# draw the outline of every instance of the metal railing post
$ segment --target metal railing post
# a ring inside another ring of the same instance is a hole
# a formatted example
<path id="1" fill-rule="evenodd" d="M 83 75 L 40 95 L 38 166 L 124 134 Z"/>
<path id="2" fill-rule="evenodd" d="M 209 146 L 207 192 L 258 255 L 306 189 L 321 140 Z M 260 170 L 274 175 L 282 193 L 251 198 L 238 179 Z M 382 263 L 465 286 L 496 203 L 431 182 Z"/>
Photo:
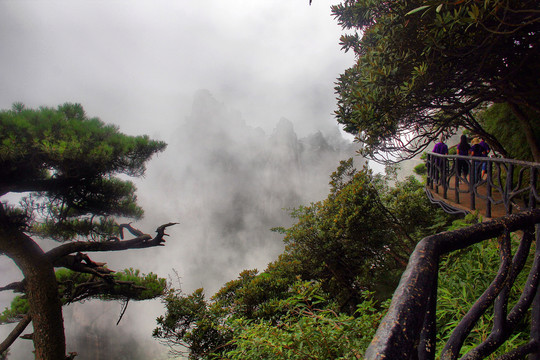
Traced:
<path id="1" fill-rule="evenodd" d="M 477 171 L 476 166 L 477 168 L 476 160 L 472 160 L 471 163 L 469 187 L 471 209 L 474 210 L 476 209 L 475 198 L 476 196 L 475 191 L 475 187 L 477 176 Z"/>
<path id="2" fill-rule="evenodd" d="M 506 214 L 512 214 L 512 205 L 509 196 L 511 194 L 513 186 L 513 182 L 514 166 L 511 162 L 508 166 L 506 182 L 505 187 L 505 193 L 503 194 L 504 198 L 504 202 L 506 210 Z"/>
<path id="3" fill-rule="evenodd" d="M 459 164 L 460 160 L 456 159 L 454 161 L 454 166 L 455 172 L 454 170 L 455 182 L 455 199 L 457 204 L 461 203 L 460 202 L 459 187 L 460 187 L 459 172 Z"/>
<path id="4" fill-rule="evenodd" d="M 531 324 L 530 337 L 531 341 L 536 343 L 536 351 L 529 355 L 528 360 L 540 360 L 540 286 L 538 286 L 535 297 L 532 304 L 531 308 Z M 536 235 L 536 247 L 535 256 L 538 257 L 540 256 L 540 225 L 535 225 Z"/>
<path id="5" fill-rule="evenodd" d="M 532 210 L 536 208 L 536 197 L 535 195 L 537 183 L 537 170 L 534 166 L 531 169 L 531 176 L 530 185 L 531 187 L 529 195 L 529 201 L 528 208 Z"/>
<path id="6" fill-rule="evenodd" d="M 486 190 L 486 217 L 491 218 L 492 214 L 491 212 L 492 208 L 491 204 L 492 194 L 492 164 L 491 162 L 487 162 L 486 166 L 487 172 L 487 178 L 486 183 L 487 181 Z"/>
<path id="7" fill-rule="evenodd" d="M 427 180 L 427 184 L 432 191 L 433 189 L 433 173 L 432 175 L 433 170 L 432 161 L 433 157 L 431 154 L 427 154 L 427 173 L 428 175 Z"/>
<path id="8" fill-rule="evenodd" d="M 441 174 L 441 178 L 443 189 L 443 198 L 446 199 L 447 199 L 448 186 L 447 177 L 447 170 L 448 162 L 446 158 L 442 158 L 442 167 L 440 172 Z"/>

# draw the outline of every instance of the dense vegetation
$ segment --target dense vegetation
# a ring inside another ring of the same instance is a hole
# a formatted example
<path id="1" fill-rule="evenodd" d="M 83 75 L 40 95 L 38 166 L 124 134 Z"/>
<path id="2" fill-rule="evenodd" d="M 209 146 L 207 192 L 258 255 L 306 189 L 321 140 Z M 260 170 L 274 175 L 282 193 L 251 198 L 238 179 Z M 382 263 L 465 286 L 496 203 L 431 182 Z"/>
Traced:
<path id="1" fill-rule="evenodd" d="M 478 112 L 478 120 L 487 131 L 495 136 L 503 144 L 508 158 L 530 161 L 535 161 L 530 149 L 527 145 L 526 135 L 521 129 L 515 115 L 507 104 L 493 104 L 483 110 Z M 540 138 L 540 115 L 530 112 L 529 116 L 533 121 L 534 125 L 532 129 L 535 138 Z"/>
<path id="2" fill-rule="evenodd" d="M 353 51 L 356 56 L 356 63 L 344 72 L 339 79 L 336 89 L 338 96 L 337 120 L 350 132 L 358 136 L 365 144 L 363 151 L 366 155 L 382 160 L 411 157 L 419 153 L 441 134 L 453 133 L 461 126 L 486 139 L 494 149 L 504 155 L 506 151 L 501 139 L 492 130 L 483 126 L 477 116 L 478 111 L 492 104 L 504 104 L 513 116 L 504 119 L 524 135 L 522 146 L 528 147 L 533 159 L 540 161 L 540 139 L 535 134 L 540 114 L 539 91 L 540 66 L 537 60 L 540 56 L 538 41 L 540 27 L 538 2 L 534 0 L 500 0 L 443 2 L 435 0 L 409 0 L 396 2 L 364 0 L 352 0 L 333 6 L 332 11 L 341 26 L 349 32 L 340 39 L 345 51 Z"/>
<path id="3" fill-rule="evenodd" d="M 454 219 L 429 203 L 423 191 L 423 185 L 412 177 L 388 187 L 388 179 L 380 175 L 374 176 L 369 169 L 355 170 L 351 159 L 343 162 L 332 176 L 330 193 L 325 200 L 291 210 L 296 223 L 289 228 L 276 229 L 284 234 L 285 251 L 261 273 L 256 270 L 246 270 L 207 300 L 202 288 L 189 295 L 172 289 L 165 298 L 166 314 L 160 318 L 154 336 L 171 345 L 179 352 L 186 351 L 192 359 L 215 359 L 222 358 L 245 359 L 273 358 L 310 359 L 360 358 L 373 334 L 410 254 L 417 242 L 425 236 L 446 229 Z"/>
<path id="4" fill-rule="evenodd" d="M 427 235 L 468 226 L 479 221 L 474 213 L 461 220 L 451 217 L 429 203 L 423 191 L 423 185 L 412 176 L 389 187 L 387 178 L 364 169 L 357 172 L 350 161 L 343 161 L 331 178 L 331 189 L 327 199 L 291 211 L 297 222 L 287 229 L 276 229 L 284 234 L 285 251 L 262 272 L 247 269 L 207 300 L 203 288 L 188 294 L 172 288 L 164 298 L 166 313 L 159 318 L 154 336 L 172 347 L 176 353 L 195 359 L 361 359 L 380 321 L 384 315 L 407 258 L 417 242 Z M 497 271 L 500 259 L 497 240 L 483 242 L 441 258 L 437 310 L 437 349 L 439 353 L 457 323 L 488 286 Z M 481 318 L 467 339 L 461 351 L 465 352 L 486 339 L 493 325 L 493 315 L 488 313 Z M 494 356 L 528 342 L 530 321 L 525 319 L 516 329 L 510 338 Z M 532 261 L 531 257 L 511 291 L 510 306 L 518 300 Z M 519 241 L 515 238 L 512 246 L 516 249 Z"/>

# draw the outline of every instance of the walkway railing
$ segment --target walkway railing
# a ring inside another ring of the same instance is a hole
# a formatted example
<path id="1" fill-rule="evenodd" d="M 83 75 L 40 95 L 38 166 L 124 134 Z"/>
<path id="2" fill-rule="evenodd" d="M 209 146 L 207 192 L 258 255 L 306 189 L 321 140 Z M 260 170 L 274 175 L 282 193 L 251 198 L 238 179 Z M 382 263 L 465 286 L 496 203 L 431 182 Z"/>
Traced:
<path id="1" fill-rule="evenodd" d="M 442 350 L 440 359 L 449 360 L 458 359 L 463 344 L 476 323 L 489 311 L 493 311 L 493 329 L 484 341 L 461 357 L 461 359 L 484 359 L 498 349 L 512 334 L 519 322 L 526 318 L 528 310 L 532 309 L 530 328 L 530 340 L 524 345 L 498 358 L 507 360 L 514 359 L 522 359 L 529 354 L 529 360 L 540 360 L 540 300 L 539 287 L 540 259 L 540 208 L 522 213 L 510 215 L 454 231 L 440 233 L 423 239 L 417 246 L 394 294 L 390 307 L 365 355 L 365 359 L 371 360 L 380 359 L 413 359 L 426 360 L 435 358 L 436 350 L 436 316 L 438 269 L 441 256 L 491 238 L 499 237 L 499 244 L 501 263 L 497 274 L 489 286 L 455 328 Z M 534 260 L 520 298 L 510 309 L 508 303 L 509 292 L 525 264 L 534 241 Z M 519 232 L 521 239 L 517 252 L 512 256 L 511 251 L 510 236 L 512 232 Z"/>
<path id="2" fill-rule="evenodd" d="M 530 162 L 508 159 L 451 155 L 442 155 L 428 152 L 427 169 L 428 176 L 426 185 L 429 190 L 441 195 L 445 199 L 457 204 L 463 204 L 471 210 L 475 210 L 479 207 L 485 208 L 485 216 L 491 219 L 493 207 L 498 206 L 503 208 L 502 215 L 536 208 L 540 199 L 538 187 L 538 178 L 540 171 L 540 164 Z"/>

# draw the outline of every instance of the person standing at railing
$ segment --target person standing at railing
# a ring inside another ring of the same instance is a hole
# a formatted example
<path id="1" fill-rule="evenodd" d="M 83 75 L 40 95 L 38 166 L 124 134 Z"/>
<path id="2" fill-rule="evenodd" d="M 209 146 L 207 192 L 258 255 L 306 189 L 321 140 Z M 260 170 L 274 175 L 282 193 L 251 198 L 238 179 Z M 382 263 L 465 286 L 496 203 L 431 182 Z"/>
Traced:
<path id="1" fill-rule="evenodd" d="M 448 147 L 444 142 L 444 138 L 441 134 L 440 141 L 434 146 L 433 151 L 433 153 L 436 153 L 444 155 L 448 155 Z M 436 167 L 434 175 L 435 177 L 435 182 L 438 183 L 440 177 L 444 166 L 446 166 L 446 159 L 441 158 L 439 159 L 435 159 Z"/>
<path id="2" fill-rule="evenodd" d="M 470 152 L 471 147 L 468 142 L 467 136 L 463 134 L 460 139 L 460 143 L 457 146 L 457 151 L 458 155 L 463 156 L 468 156 Z M 458 176 L 462 177 L 462 175 L 466 178 L 469 172 L 469 168 L 468 161 L 459 159 L 457 161 L 457 168 Z"/>
<path id="3" fill-rule="evenodd" d="M 479 145 L 483 147 L 484 151 L 482 156 L 487 158 L 490 151 L 490 147 L 481 137 Z M 481 174 L 482 178 L 483 178 L 487 171 L 487 162 L 483 162 L 482 165 L 482 172 Z"/>
<path id="4" fill-rule="evenodd" d="M 487 153 L 485 147 L 480 144 L 480 138 L 474 138 L 471 142 L 471 147 L 470 151 L 472 156 L 477 157 L 486 157 Z M 474 183 L 481 181 L 482 177 L 482 169 L 485 164 L 481 161 L 474 161 L 473 170 L 471 173 L 471 180 L 474 179 Z"/>

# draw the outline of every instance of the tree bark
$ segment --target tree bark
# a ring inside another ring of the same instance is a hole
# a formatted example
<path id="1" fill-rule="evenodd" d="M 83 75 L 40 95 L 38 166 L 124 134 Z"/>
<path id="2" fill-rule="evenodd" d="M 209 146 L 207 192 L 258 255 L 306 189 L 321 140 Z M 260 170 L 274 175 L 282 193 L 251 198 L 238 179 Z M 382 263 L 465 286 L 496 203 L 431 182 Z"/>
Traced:
<path id="1" fill-rule="evenodd" d="M 57 284 L 53 265 L 40 247 L 27 235 L 19 231 L 6 231 L 0 225 L 0 250 L 13 260 L 22 271 L 26 281 L 26 293 L 30 308 L 29 313 L 31 317 L 34 330 L 33 339 L 35 350 L 35 360 L 62 360 L 66 358 L 65 339 L 62 312 L 62 305 L 59 297 Z"/>
<path id="2" fill-rule="evenodd" d="M 4 213 L 0 202 L 0 254 L 4 254 L 11 258 L 21 270 L 25 278 L 25 290 L 30 307 L 29 315 L 32 319 L 34 330 L 33 339 L 35 350 L 35 360 L 66 360 L 65 336 L 62 313 L 62 305 L 58 291 L 58 286 L 54 270 L 55 265 L 64 266 L 63 261 L 74 252 L 83 251 L 119 251 L 129 249 L 144 248 L 164 245 L 167 227 L 174 225 L 176 223 L 167 223 L 157 228 L 157 235 L 153 238 L 145 233 L 133 239 L 124 241 L 89 242 L 74 242 L 61 245 L 46 253 L 27 235 L 22 231 L 20 227 L 9 222 L 9 218 Z M 11 283 L 8 287 L 12 287 Z"/>

